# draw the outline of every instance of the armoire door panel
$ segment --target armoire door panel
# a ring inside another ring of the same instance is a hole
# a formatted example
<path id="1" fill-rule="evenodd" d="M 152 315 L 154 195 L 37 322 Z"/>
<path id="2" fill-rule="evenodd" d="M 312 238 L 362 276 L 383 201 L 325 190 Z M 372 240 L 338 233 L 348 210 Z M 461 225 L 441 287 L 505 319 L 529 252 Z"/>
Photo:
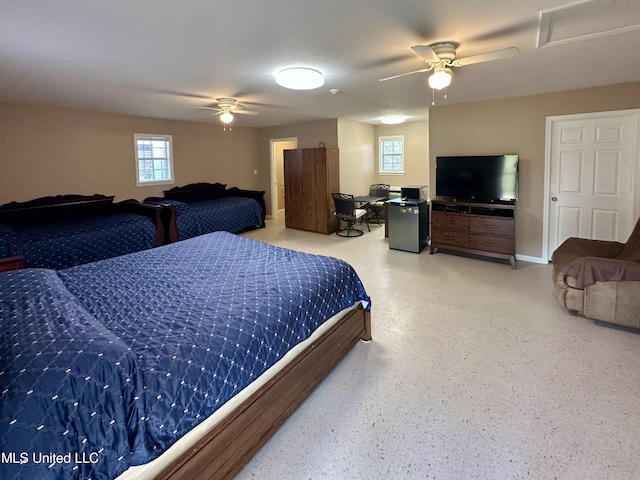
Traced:
<path id="1" fill-rule="evenodd" d="M 287 227 L 295 228 L 327 234 L 335 232 L 337 228 L 337 222 L 333 215 L 333 201 L 330 193 L 339 191 L 339 170 L 338 149 L 320 147 L 318 148 L 307 148 L 285 151 L 285 192 L 287 192 L 285 204 L 285 223 Z"/>

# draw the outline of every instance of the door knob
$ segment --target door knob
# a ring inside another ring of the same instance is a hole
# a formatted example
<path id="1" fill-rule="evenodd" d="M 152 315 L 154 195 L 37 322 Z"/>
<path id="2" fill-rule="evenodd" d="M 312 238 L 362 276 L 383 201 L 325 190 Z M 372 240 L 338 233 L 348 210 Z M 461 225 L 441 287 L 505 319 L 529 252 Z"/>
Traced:
<path id="1" fill-rule="evenodd" d="M 550 199 L 554 202 L 556 202 L 558 200 L 557 197 L 555 197 L 555 196 Z"/>

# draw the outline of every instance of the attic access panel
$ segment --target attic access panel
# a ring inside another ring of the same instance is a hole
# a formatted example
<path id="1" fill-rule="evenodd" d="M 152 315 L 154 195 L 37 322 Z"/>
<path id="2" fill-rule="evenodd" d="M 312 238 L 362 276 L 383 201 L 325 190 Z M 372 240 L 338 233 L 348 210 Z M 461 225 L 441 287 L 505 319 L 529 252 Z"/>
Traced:
<path id="1" fill-rule="evenodd" d="M 589 0 L 541 12 L 538 48 L 604 36 L 640 29 L 640 2 L 636 0 Z"/>

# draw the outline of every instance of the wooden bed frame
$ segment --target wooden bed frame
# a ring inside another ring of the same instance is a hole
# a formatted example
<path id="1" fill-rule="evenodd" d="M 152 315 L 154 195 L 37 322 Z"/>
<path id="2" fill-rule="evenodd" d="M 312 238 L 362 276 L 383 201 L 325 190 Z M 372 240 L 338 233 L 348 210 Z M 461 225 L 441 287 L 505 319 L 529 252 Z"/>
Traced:
<path id="1" fill-rule="evenodd" d="M 199 183 L 194 183 L 183 186 L 174 187 L 169 190 L 163 191 L 164 198 L 189 203 L 213 198 L 230 197 L 243 197 L 255 199 L 261 205 L 261 214 L 263 226 L 266 218 L 266 206 L 264 198 L 265 191 L 241 189 L 237 187 L 233 187 L 227 188 L 226 184 L 201 182 Z"/>
<path id="2" fill-rule="evenodd" d="M 184 456 L 166 468 L 158 478 L 165 480 L 185 480 L 202 479 L 213 480 L 231 479 L 239 472 L 313 390 L 331 371 L 359 340 L 371 341 L 371 316 L 361 305 L 346 314 L 332 327 L 244 402 L 234 410 Z"/>
<path id="3" fill-rule="evenodd" d="M 164 227 L 164 216 L 170 216 L 173 212 L 158 205 L 144 204 L 132 199 L 117 202 L 113 202 L 115 197 L 98 194 L 92 195 L 62 195 L 43 197 L 24 202 L 12 202 L 0 206 L 0 223 L 6 223 L 10 225 L 36 225 L 42 223 L 88 217 L 93 217 L 111 213 L 130 212 L 150 218 L 156 227 L 155 238 L 155 246 L 160 246 L 167 243 Z"/>

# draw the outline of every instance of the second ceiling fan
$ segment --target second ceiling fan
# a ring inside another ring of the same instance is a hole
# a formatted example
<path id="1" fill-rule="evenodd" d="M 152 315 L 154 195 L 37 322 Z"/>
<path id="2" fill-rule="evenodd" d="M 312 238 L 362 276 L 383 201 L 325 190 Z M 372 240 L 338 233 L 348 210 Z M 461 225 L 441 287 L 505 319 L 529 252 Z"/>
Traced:
<path id="1" fill-rule="evenodd" d="M 417 73 L 427 72 L 433 70 L 434 73 L 428 79 L 430 87 L 437 90 L 445 88 L 451 83 L 452 75 L 451 67 L 459 67 L 505 58 L 516 54 L 520 50 L 516 47 L 512 47 L 476 55 L 460 59 L 456 59 L 456 51 L 458 44 L 454 42 L 440 42 L 429 45 L 415 45 L 410 48 L 428 64 L 426 68 L 384 78 L 379 81 L 385 81 Z"/>
<path id="2" fill-rule="evenodd" d="M 214 115 L 220 115 L 220 119 L 225 125 L 233 121 L 233 115 L 236 114 L 257 115 L 260 113 L 248 110 L 246 106 L 237 102 L 234 98 L 225 97 L 221 97 L 216 99 L 217 106 L 196 106 L 192 105 L 191 108 L 200 109 L 211 110 L 215 111 Z"/>

